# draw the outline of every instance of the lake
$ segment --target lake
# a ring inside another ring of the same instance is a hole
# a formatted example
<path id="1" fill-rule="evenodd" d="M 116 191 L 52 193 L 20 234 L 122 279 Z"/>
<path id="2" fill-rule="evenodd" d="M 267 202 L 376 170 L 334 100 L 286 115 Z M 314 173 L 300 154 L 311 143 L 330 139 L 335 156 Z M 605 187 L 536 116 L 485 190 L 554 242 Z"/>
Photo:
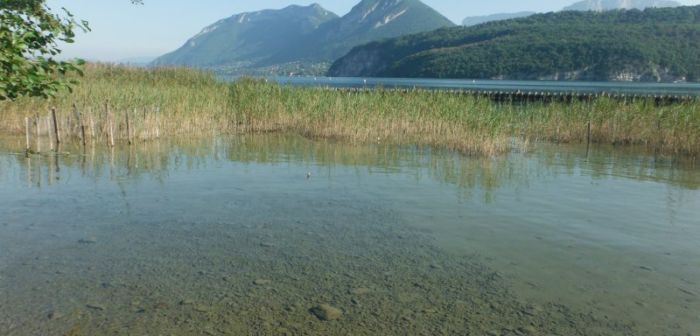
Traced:
<path id="1" fill-rule="evenodd" d="M 454 152 L 424 147 L 344 144 L 289 135 L 258 135 L 194 140 L 158 141 L 114 148 L 63 146 L 60 155 L 22 155 L 23 138 L 0 138 L 0 335 L 13 335 L 487 335 L 700 335 L 700 169 L 695 165 L 628 148 L 536 144 L 530 150 L 492 157 L 464 156 Z"/>

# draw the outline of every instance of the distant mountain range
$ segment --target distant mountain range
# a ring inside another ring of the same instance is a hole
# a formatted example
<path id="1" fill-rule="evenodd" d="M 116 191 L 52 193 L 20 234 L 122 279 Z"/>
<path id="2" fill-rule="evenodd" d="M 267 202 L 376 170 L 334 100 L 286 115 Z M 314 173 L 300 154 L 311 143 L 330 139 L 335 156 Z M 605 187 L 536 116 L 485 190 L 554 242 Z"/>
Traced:
<path id="1" fill-rule="evenodd" d="M 655 8 L 676 7 L 683 6 L 679 2 L 667 0 L 584 0 L 573 4 L 564 8 L 563 11 L 595 11 L 599 12 L 613 10 L 621 10 Z M 489 22 L 525 17 L 537 14 L 534 12 L 519 12 L 515 13 L 504 13 L 485 16 L 466 17 L 462 24 L 465 26 L 471 26 Z"/>
<path id="2" fill-rule="evenodd" d="M 570 11 L 534 15 L 530 17 L 483 24 L 472 27 L 455 27 L 375 42 L 354 48 L 351 52 L 334 63 L 328 73 L 333 76 L 463 78 L 514 79 L 653 81 L 698 81 L 700 75 L 700 6 L 671 8 L 656 8 L 637 11 L 576 12 Z"/>
<path id="3" fill-rule="evenodd" d="M 509 13 L 502 13 L 483 16 L 478 16 L 468 17 L 463 20 L 462 25 L 465 26 L 472 26 L 488 22 L 505 20 L 524 17 L 530 16 L 536 14 L 535 12 L 529 12 L 525 12 Z"/>
<path id="4" fill-rule="evenodd" d="M 679 7 L 683 5 L 677 1 L 661 0 L 584 0 L 576 3 L 563 9 L 565 11 L 603 11 L 625 9 L 627 10 L 632 9 L 637 9 L 641 10 L 649 8 Z"/>
<path id="5" fill-rule="evenodd" d="M 679 7 L 679 3 L 667 0 L 585 0 L 574 4 L 557 13 L 539 14 L 525 12 L 466 18 L 463 24 L 471 28 L 456 27 L 451 21 L 419 0 L 363 0 L 341 17 L 315 4 L 307 6 L 292 5 L 282 9 L 237 14 L 208 26 L 178 49 L 154 60 L 151 65 L 203 67 L 227 73 L 262 75 L 277 74 L 351 76 L 382 76 L 460 78 L 559 79 L 618 80 L 681 80 L 698 77 L 700 46 L 695 17 L 700 18 L 697 7 L 670 8 L 647 10 L 643 12 L 609 11 L 619 9 L 643 9 L 653 7 Z"/>
<path id="6" fill-rule="evenodd" d="M 290 6 L 280 10 L 269 10 L 239 14 L 215 23 L 190 39 L 180 49 L 155 59 L 153 65 L 181 65 L 212 68 L 234 72 L 257 71 L 282 72 L 324 72 L 328 64 L 358 45 L 376 40 L 453 26 L 452 22 L 419 0 L 362 0 L 347 15 L 340 17 L 316 4 L 308 6 Z"/>

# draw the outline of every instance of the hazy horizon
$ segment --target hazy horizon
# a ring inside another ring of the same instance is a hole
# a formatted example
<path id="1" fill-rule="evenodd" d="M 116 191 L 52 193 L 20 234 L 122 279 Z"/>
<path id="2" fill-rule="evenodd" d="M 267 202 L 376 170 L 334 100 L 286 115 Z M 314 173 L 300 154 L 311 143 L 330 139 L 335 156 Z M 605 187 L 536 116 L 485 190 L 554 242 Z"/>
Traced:
<path id="1" fill-rule="evenodd" d="M 316 3 L 341 16 L 347 13 L 359 0 L 346 1 L 334 0 L 301 1 L 285 0 L 260 0 L 253 3 L 233 3 L 217 0 L 201 0 L 196 2 L 185 0 L 145 0 L 145 5 L 132 5 L 129 0 L 113 0 L 106 2 L 55 0 L 47 0 L 48 5 L 55 10 L 65 7 L 78 18 L 89 21 L 93 32 L 86 34 L 78 34 L 75 44 L 65 46 L 62 58 L 82 58 L 95 61 L 115 62 L 131 59 L 144 59 L 153 58 L 177 49 L 206 26 L 218 20 L 240 13 L 268 9 L 279 9 L 293 4 L 304 5 Z M 459 24 L 465 17 L 524 11 L 546 12 L 559 10 L 577 1 L 574 0 L 559 0 L 525 1 L 505 0 L 494 2 L 471 1 L 457 4 L 454 0 L 422 0 L 454 22 Z M 680 1 L 685 5 L 700 5 L 700 0 Z"/>

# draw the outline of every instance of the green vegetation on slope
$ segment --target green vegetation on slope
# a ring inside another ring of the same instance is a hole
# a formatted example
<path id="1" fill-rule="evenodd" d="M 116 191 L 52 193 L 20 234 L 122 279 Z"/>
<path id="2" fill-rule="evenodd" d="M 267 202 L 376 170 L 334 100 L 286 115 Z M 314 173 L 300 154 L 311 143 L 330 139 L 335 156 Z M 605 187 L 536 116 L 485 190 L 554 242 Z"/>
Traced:
<path id="1" fill-rule="evenodd" d="M 291 132 L 314 138 L 330 138 L 355 143 L 387 143 L 429 145 L 458 150 L 465 153 L 498 154 L 535 141 L 569 142 L 586 142 L 589 122 L 591 129 L 591 140 L 596 143 L 642 145 L 661 152 L 696 155 L 700 153 L 700 102 L 692 101 L 659 107 L 653 100 L 643 99 L 616 100 L 609 98 L 598 98 L 589 102 L 557 103 L 496 103 L 485 97 L 473 95 L 462 95 L 446 92 L 417 90 L 406 92 L 379 89 L 366 92 L 349 92 L 326 89 L 282 86 L 259 80 L 244 79 L 234 83 L 221 83 L 210 74 L 184 69 L 144 69 L 91 65 L 86 68 L 86 76 L 74 92 L 49 100 L 24 98 L 17 101 L 0 103 L 0 132 L 24 135 L 25 117 L 45 119 L 49 106 L 56 106 L 60 117 L 60 127 L 66 141 L 77 138 L 79 127 L 73 118 L 72 107 L 74 103 L 83 116 L 87 136 L 91 141 L 106 143 L 112 125 L 118 142 L 128 136 L 136 142 L 156 137 L 209 136 L 215 134 L 239 134 L 265 132 Z M 125 129 L 126 112 L 130 115 L 130 134 Z"/>
<path id="2" fill-rule="evenodd" d="M 493 22 L 473 27 L 455 27 L 377 42 L 358 47 L 334 63 L 329 72 L 330 76 L 378 76 L 401 77 L 469 78 L 520 79 L 589 80 L 632 80 L 651 81 L 700 80 L 700 19 L 700 6 L 688 7 L 606 12 L 566 12 L 542 14 L 520 19 Z"/>

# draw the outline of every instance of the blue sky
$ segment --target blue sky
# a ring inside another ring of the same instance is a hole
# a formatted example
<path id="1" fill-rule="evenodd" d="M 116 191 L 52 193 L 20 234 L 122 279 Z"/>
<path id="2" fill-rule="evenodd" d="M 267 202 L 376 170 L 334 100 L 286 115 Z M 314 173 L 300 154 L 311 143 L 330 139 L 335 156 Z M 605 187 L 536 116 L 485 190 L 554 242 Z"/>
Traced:
<path id="1" fill-rule="evenodd" d="M 144 0 L 145 4 L 141 6 L 131 5 L 129 0 L 47 0 L 49 6 L 54 9 L 67 8 L 79 18 L 90 21 L 92 32 L 79 35 L 75 44 L 64 47 L 64 57 L 79 57 L 91 60 L 114 61 L 137 57 L 154 57 L 178 48 L 189 38 L 211 23 L 237 13 L 272 8 L 282 8 L 291 4 L 307 5 L 315 2 L 339 15 L 347 13 L 359 0 L 320 0 L 312 1 L 278 0 L 233 1 L 221 0 Z M 422 0 L 455 22 L 460 22 L 464 17 L 506 12 L 529 11 L 545 12 L 558 10 L 576 1 L 574 0 L 496 0 L 490 1 L 476 0 Z M 700 4 L 700 0 L 686 0 L 681 2 L 688 5 Z"/>

